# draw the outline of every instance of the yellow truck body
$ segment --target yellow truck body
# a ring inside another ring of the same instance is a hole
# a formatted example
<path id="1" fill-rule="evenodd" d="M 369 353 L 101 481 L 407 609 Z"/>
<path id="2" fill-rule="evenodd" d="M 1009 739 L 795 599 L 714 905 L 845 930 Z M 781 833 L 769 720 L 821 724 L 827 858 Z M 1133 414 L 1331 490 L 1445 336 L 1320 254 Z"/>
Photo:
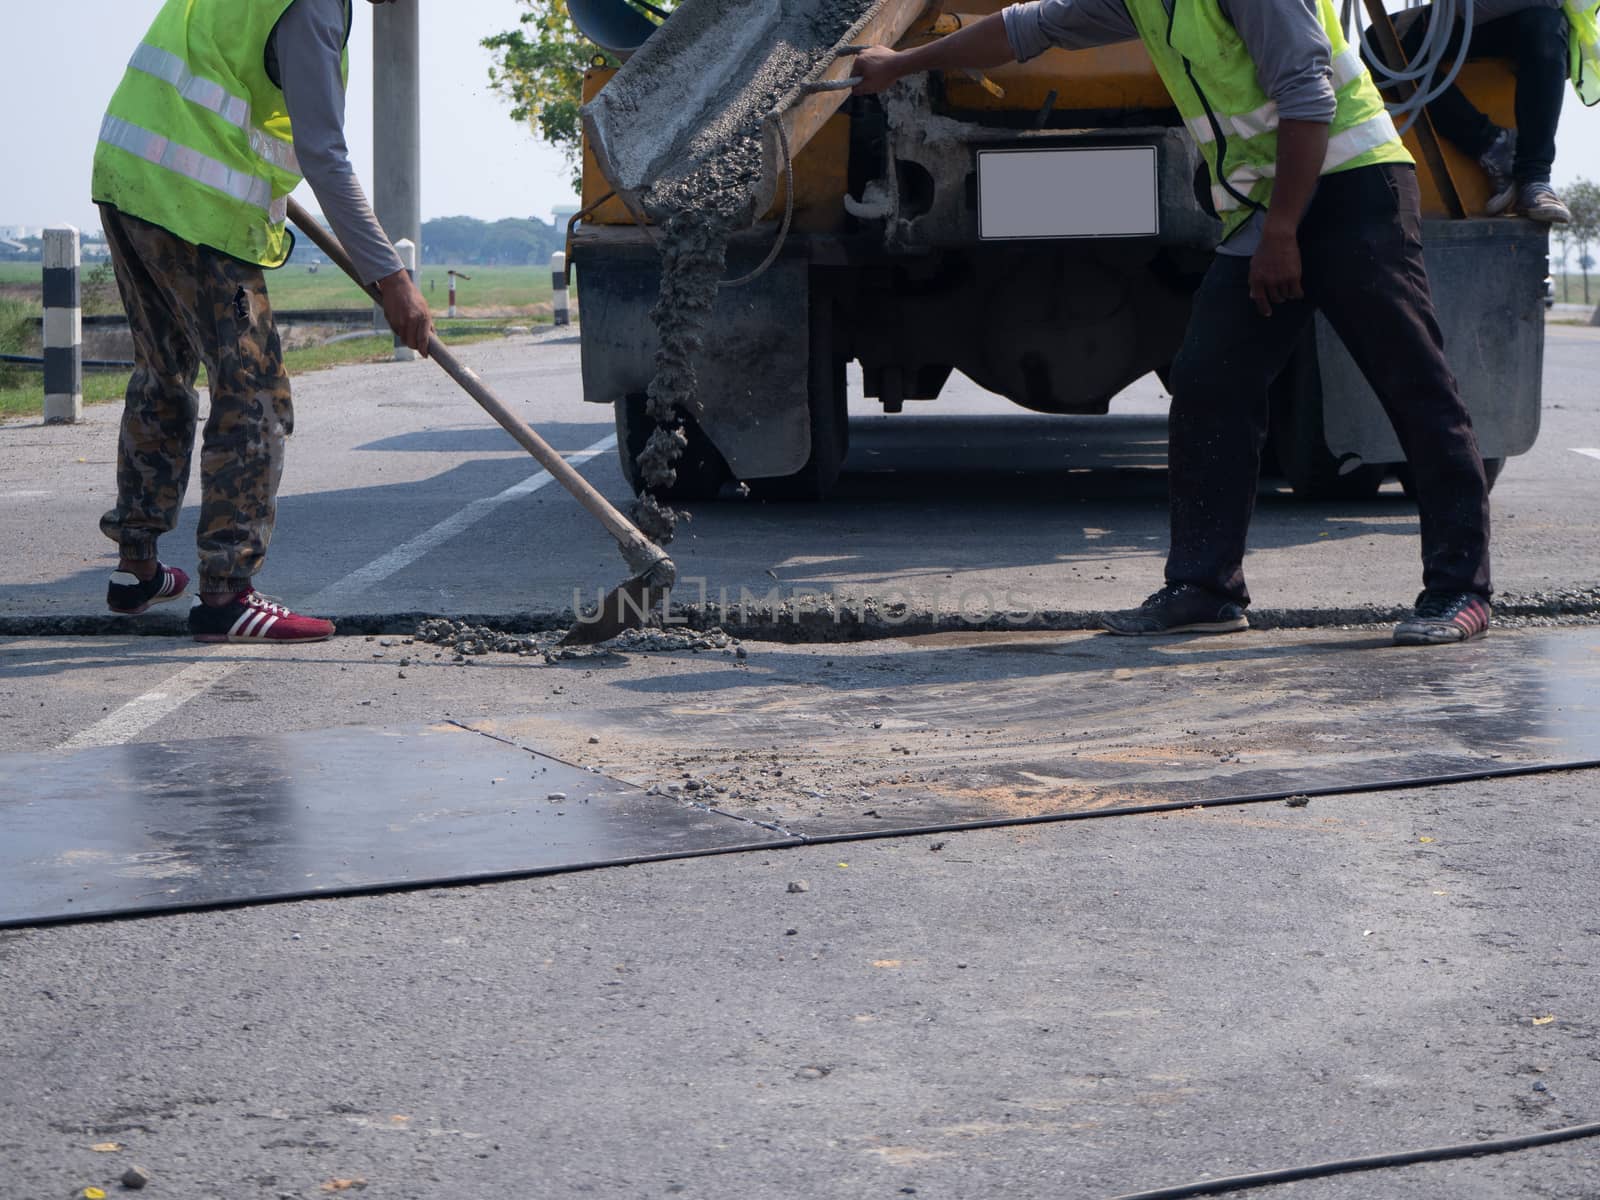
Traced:
<path id="1" fill-rule="evenodd" d="M 1163 374 L 1181 342 L 1191 295 L 1212 256 L 1219 225 L 1209 210 L 1202 162 L 1140 43 L 1083 51 L 1056 50 L 982 74 L 938 73 L 888 96 L 849 99 L 794 152 L 792 229 L 776 264 L 758 284 L 724 296 L 707 337 L 699 398 L 676 496 L 702 499 L 739 480 L 771 495 L 820 496 L 836 478 L 848 449 L 843 367 L 860 362 L 866 391 L 893 413 L 910 401 L 934 400 L 953 369 L 1034 411 L 1103 413 L 1114 395 L 1147 372 Z M 1537 433 L 1546 245 L 1544 231 L 1525 221 L 1483 216 L 1488 186 L 1476 164 L 1446 143 L 1444 164 L 1466 216 L 1453 219 L 1415 131 L 1406 139 L 1418 163 L 1436 300 L 1486 455 L 1498 459 L 1527 450 Z M 655 348 L 647 314 L 658 278 L 651 245 L 586 148 L 582 182 L 583 216 L 573 229 L 570 259 L 580 278 L 586 399 L 615 406 L 624 468 L 649 432 L 642 402 Z M 1130 146 L 1154 151 L 1160 229 L 1144 235 L 1006 241 L 981 238 L 977 215 L 978 157 L 989 149 L 1064 152 Z M 1331 331 L 1319 322 L 1274 395 L 1273 457 L 1301 495 L 1366 494 L 1404 463 L 1383 415 Z M 1498 122 L 1511 126 L 1514 81 L 1506 63 L 1468 63 L 1460 86 Z M 766 255 L 788 201 L 781 186 L 765 219 L 730 246 L 730 274 Z M 927 7 L 900 44 L 910 45 L 999 9 L 998 0 L 969 0 L 959 12 Z M 597 67 L 584 78 L 585 102 L 600 94 L 616 71 Z"/>

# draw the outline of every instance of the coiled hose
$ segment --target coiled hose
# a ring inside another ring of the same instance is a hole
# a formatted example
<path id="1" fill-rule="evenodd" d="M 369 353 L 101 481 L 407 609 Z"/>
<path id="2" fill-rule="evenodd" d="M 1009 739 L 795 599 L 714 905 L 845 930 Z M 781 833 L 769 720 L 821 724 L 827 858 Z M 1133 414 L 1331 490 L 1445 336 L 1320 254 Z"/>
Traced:
<path id="1" fill-rule="evenodd" d="M 1398 84 L 1413 83 L 1416 89 L 1407 99 L 1387 106 L 1400 134 L 1409 129 L 1425 106 L 1440 97 L 1454 82 L 1467 58 L 1474 18 L 1473 0 L 1431 0 L 1432 14 L 1418 51 L 1407 67 L 1391 68 L 1371 41 L 1368 29 L 1362 23 L 1358 0 L 1344 0 L 1342 20 L 1350 38 L 1359 42 L 1378 87 L 1386 91 Z M 1462 37 L 1453 61 L 1441 71 L 1454 27 L 1459 20 L 1463 27 Z M 1406 8 L 1422 7 L 1416 0 L 1410 0 Z"/>

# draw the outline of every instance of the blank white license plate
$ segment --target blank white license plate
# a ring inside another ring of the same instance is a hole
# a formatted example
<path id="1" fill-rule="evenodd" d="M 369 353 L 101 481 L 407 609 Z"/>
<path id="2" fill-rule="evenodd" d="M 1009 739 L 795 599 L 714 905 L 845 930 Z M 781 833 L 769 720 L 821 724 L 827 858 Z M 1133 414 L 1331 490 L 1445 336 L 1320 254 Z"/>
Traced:
<path id="1" fill-rule="evenodd" d="M 1157 172 L 1155 147 L 1135 147 L 978 151 L 979 235 L 984 239 L 1123 237 L 1155 235 L 1158 231 Z"/>

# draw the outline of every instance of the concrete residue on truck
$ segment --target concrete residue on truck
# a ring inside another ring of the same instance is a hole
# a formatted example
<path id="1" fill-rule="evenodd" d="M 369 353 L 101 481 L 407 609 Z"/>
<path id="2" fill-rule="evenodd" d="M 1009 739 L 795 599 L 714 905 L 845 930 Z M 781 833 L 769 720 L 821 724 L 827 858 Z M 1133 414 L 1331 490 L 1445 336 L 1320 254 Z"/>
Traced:
<path id="1" fill-rule="evenodd" d="M 758 54 L 748 54 L 712 96 L 693 96 L 704 114 L 679 147 L 663 147 L 671 132 L 663 126 L 653 146 L 653 161 L 672 164 L 639 194 L 640 206 L 658 231 L 656 243 L 661 255 L 661 291 L 650 315 L 659 340 L 647 394 L 647 412 L 657 426 L 637 460 L 645 487 L 630 514 L 645 534 L 663 544 L 671 540 L 681 515 L 656 494 L 676 481 L 675 466 L 687 444 L 682 428 L 685 415 L 694 411 L 695 362 L 725 268 L 728 237 L 754 223 L 757 189 L 762 177 L 762 122 L 783 98 L 834 56 L 837 43 L 872 6 L 872 0 L 823 0 L 819 3 L 789 3 Z M 671 15 L 676 27 L 727 18 L 725 7 L 688 2 Z M 662 109 L 639 107 L 633 115 L 645 125 L 668 114 Z"/>
<path id="2" fill-rule="evenodd" d="M 594 65 L 584 78 L 584 219 L 573 231 L 571 261 L 583 285 L 582 362 L 584 401 L 613 407 L 623 473 L 647 508 L 725 497 L 740 483 L 771 499 L 821 500 L 838 481 L 849 452 L 850 404 L 876 398 L 886 414 L 922 412 L 957 375 L 1032 412 L 1103 415 L 1122 391 L 1148 374 L 1169 375 L 1220 230 L 1205 184 L 1205 161 L 1140 43 L 1054 50 L 982 73 L 933 72 L 873 96 L 849 97 L 850 45 L 914 45 L 1001 10 L 1005 0 L 965 0 L 956 12 L 918 0 L 686 0 L 663 25 L 637 25 L 622 68 Z M 1486 459 L 1526 453 L 1538 433 L 1547 234 L 1531 223 L 1480 217 L 1490 191 L 1478 165 L 1443 148 L 1465 217 L 1443 202 L 1445 172 L 1419 171 L 1428 270 L 1452 362 Z M 1267 445 L 1282 477 L 1306 499 L 1360 499 L 1407 466 L 1382 411 L 1332 329 L 1311 327 L 1272 389 Z M 1506 63 L 1490 63 L 1462 83 L 1481 110 L 1511 121 L 1515 79 Z M 755 219 L 785 214 L 782 127 L 793 164 L 793 219 L 783 240 Z M 747 287 L 717 289 L 719 278 L 744 274 L 781 242 L 772 267 Z M 611 0 L 591 0 L 573 14 L 581 22 Z"/>

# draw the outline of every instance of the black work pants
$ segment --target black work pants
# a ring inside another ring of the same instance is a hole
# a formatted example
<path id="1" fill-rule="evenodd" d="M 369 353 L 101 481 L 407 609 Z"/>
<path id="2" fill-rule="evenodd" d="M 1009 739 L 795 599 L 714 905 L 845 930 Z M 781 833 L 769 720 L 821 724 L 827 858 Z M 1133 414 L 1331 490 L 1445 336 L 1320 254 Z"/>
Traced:
<path id="1" fill-rule="evenodd" d="M 1267 427 L 1269 386 L 1285 366 L 1318 309 L 1326 316 L 1383 404 L 1413 471 L 1420 517 L 1424 587 L 1433 590 L 1490 595 L 1488 488 L 1475 436 L 1446 359 L 1423 264 L 1416 175 L 1411 166 L 1379 165 L 1323 176 L 1299 231 L 1305 299 L 1273 306 L 1272 316 L 1263 318 L 1248 295 L 1249 258 L 1218 255 L 1198 291 L 1182 349 L 1172 368 L 1169 437 L 1171 548 L 1166 570 L 1167 582 L 1195 584 L 1242 604 L 1250 603 L 1242 566 Z"/>
<path id="2" fill-rule="evenodd" d="M 1532 7 L 1473 27 L 1468 50 L 1470 58 L 1509 58 L 1516 74 L 1515 113 L 1518 141 L 1513 172 L 1516 183 L 1550 182 L 1555 152 L 1555 141 L 1568 75 L 1568 23 L 1561 8 Z M 1438 133 L 1475 158 L 1487 151 L 1498 128 L 1453 85 L 1427 107 Z M 1431 6 L 1407 29 L 1401 40 L 1409 61 L 1415 57 L 1427 30 L 1432 13 Z M 1458 21 L 1454 26 L 1441 64 L 1445 69 L 1456 61 L 1464 26 Z"/>

